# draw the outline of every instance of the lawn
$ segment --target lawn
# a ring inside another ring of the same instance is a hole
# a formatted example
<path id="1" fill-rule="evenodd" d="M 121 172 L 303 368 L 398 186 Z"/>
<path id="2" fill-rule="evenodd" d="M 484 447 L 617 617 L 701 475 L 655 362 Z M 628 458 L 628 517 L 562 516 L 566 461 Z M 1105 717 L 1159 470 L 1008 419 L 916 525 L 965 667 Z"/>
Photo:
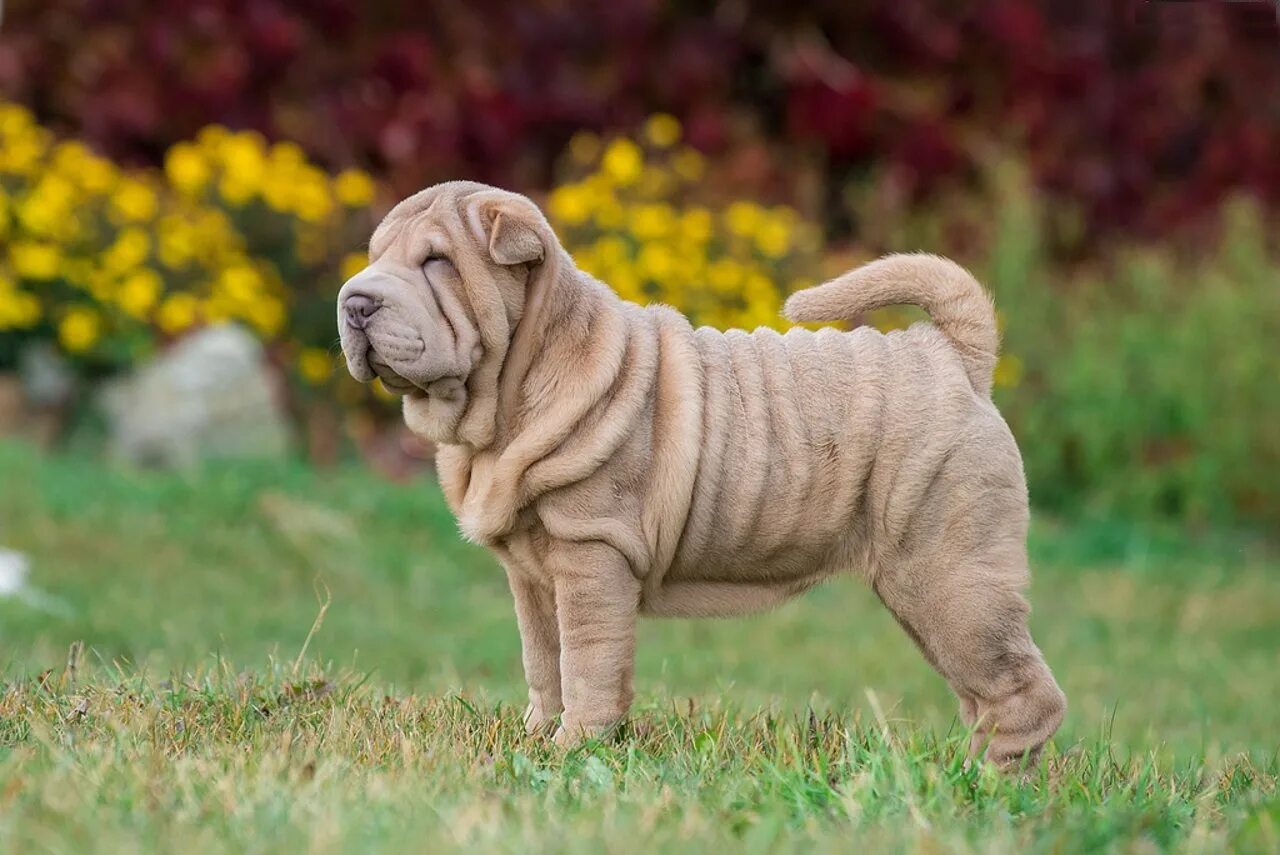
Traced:
<path id="1" fill-rule="evenodd" d="M 1071 702 L 1067 720 L 1040 767 L 1018 780 L 965 764 L 952 698 L 873 596 L 852 581 L 834 583 L 765 616 L 727 621 L 642 623 L 634 716 L 618 737 L 565 754 L 522 731 L 519 643 L 503 576 L 483 550 L 461 543 L 434 483 L 392 486 L 352 467 L 316 473 L 298 464 L 220 466 L 189 475 L 129 473 L 80 456 L 46 457 L 22 445 L 0 444 L 0 544 L 32 557 L 30 589 L 0 601 L 0 850 L 375 851 L 436 848 L 621 851 L 736 845 L 745 849 L 882 850 L 1276 850 L 1280 845 L 1280 552 L 1247 535 L 1038 519 L 1032 532 L 1034 632 Z"/>

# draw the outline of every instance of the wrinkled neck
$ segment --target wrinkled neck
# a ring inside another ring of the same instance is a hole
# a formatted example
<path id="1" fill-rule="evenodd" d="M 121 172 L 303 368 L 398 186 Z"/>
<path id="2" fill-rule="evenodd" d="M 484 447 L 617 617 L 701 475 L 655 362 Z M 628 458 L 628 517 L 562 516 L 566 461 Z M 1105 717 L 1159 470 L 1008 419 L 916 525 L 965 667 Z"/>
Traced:
<path id="1" fill-rule="evenodd" d="M 586 361 L 591 342 L 618 313 L 618 298 L 608 288 L 582 275 L 565 256 L 545 266 L 537 280 L 530 283 L 529 298 L 522 315 L 516 324 L 500 377 L 496 417 L 498 441 L 507 442 L 552 403 L 551 387 L 572 386 L 592 369 Z M 573 354 L 581 354 L 583 358 L 574 360 Z"/>

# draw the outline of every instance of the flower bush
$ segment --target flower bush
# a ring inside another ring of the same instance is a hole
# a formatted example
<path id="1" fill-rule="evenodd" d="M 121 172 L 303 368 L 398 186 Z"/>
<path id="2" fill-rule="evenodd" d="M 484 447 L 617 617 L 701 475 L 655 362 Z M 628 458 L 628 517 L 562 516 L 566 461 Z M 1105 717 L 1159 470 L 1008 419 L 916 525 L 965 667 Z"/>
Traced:
<path id="1" fill-rule="evenodd" d="M 84 375 L 102 375 L 131 364 L 164 342 L 198 325 L 234 320 L 250 327 L 306 384 L 321 385 L 332 376 L 332 296 L 343 279 L 365 263 L 359 248 L 369 234 L 374 181 L 362 171 L 346 171 L 332 177 L 309 161 L 300 148 L 290 143 L 267 144 L 259 135 L 212 126 L 168 150 L 162 169 L 124 170 L 76 141 L 56 141 L 23 107 L 0 103 L 0 325 L 0 369 L 11 367 L 23 342 L 38 338 L 51 339 Z"/>
<path id="2" fill-rule="evenodd" d="M 134 0 L 8 0 L 0 40 L 0 95 L 32 104 L 102 152 L 131 161 L 152 160 L 211 121 L 253 127 L 273 138 L 295 140 L 324 164 L 367 164 L 401 193 L 460 174 L 518 188 L 538 185 L 574 130 L 617 133 L 659 108 L 679 115 L 697 147 L 725 161 L 764 140 L 787 150 L 780 162 L 791 168 L 806 152 L 814 155 L 832 197 L 824 213 L 835 230 L 859 226 L 837 215 L 839 195 L 872 168 L 885 169 L 917 206 L 957 182 L 971 182 L 992 148 L 1014 149 L 1030 166 L 1036 186 L 1081 223 L 1077 240 L 1113 238 L 1128 231 L 1157 237 L 1212 214 L 1231 191 L 1244 189 L 1280 205 L 1280 171 L 1275 165 L 1280 129 L 1269 111 L 1280 95 L 1273 2 L 1164 3 L 906 0 L 889 3 L 737 3 L 659 3 L 649 0 L 448 3 L 389 0 L 200 0 L 195 4 Z"/>
<path id="3" fill-rule="evenodd" d="M 649 118 L 639 139 L 620 137 L 607 142 L 590 133 L 581 133 L 571 140 L 568 169 L 571 178 L 551 191 L 546 203 L 550 219 L 580 267 L 612 286 L 623 298 L 641 303 L 662 302 L 682 310 L 695 323 L 721 327 L 786 326 L 779 313 L 783 299 L 792 290 L 814 284 L 820 267 L 820 238 L 818 230 L 789 205 L 762 206 L 753 201 L 733 200 L 715 206 L 700 198 L 697 186 L 706 164 L 696 149 L 680 144 L 682 128 L 674 116 L 659 114 Z"/>
<path id="4" fill-rule="evenodd" d="M 1280 451 L 1274 426 L 1280 416 L 1273 357 L 1280 326 L 1275 255 L 1264 213 L 1247 202 L 1226 209 L 1220 246 L 1185 259 L 1178 249 L 1130 249 L 1100 257 L 1097 265 L 1075 271 L 1053 261 L 1048 250 L 1051 209 L 1016 163 L 995 171 L 986 204 L 947 204 L 928 217 L 885 216 L 874 193 L 860 210 L 880 227 L 846 255 L 823 255 L 817 228 L 794 207 L 761 204 L 713 192 L 704 156 L 682 141 L 684 130 L 674 116 L 652 116 L 636 138 L 577 134 L 562 161 L 563 180 L 544 199 L 549 218 L 580 265 L 633 301 L 671 303 L 697 322 L 722 327 L 785 326 L 778 312 L 786 294 L 884 250 L 930 248 L 965 260 L 993 290 L 1002 312 L 1005 353 L 996 371 L 996 399 L 1022 445 L 1032 496 L 1040 507 L 1198 520 L 1280 521 Z M 210 127 L 165 152 L 162 169 L 125 170 L 75 141 L 58 141 L 23 108 L 0 103 L 0 371 L 11 369 L 24 342 L 52 341 L 87 378 L 117 371 L 198 325 L 231 319 L 252 328 L 291 377 L 322 445 L 340 432 L 334 401 L 348 408 L 347 436 L 367 435 L 393 408 L 375 389 L 357 384 L 336 368 L 333 299 L 342 281 L 363 267 L 377 187 L 362 171 L 327 173 L 287 141 L 269 144 L 257 134 Z M 882 326 L 902 326 L 919 314 L 891 310 L 872 318 Z"/>

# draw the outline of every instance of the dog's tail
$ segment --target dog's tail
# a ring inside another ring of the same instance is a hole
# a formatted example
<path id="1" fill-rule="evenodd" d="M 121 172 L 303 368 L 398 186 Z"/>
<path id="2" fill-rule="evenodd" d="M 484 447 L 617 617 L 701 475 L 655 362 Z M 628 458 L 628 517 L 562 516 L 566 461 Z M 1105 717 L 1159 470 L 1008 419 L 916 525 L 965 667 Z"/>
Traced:
<path id="1" fill-rule="evenodd" d="M 954 262 L 932 254 L 915 253 L 888 255 L 820 285 L 794 294 L 785 302 L 784 315 L 793 322 L 821 322 L 853 319 L 871 310 L 892 305 L 910 304 L 922 307 L 958 351 L 972 387 L 985 397 L 990 395 L 999 342 L 994 307 L 988 294 L 970 273 Z"/>

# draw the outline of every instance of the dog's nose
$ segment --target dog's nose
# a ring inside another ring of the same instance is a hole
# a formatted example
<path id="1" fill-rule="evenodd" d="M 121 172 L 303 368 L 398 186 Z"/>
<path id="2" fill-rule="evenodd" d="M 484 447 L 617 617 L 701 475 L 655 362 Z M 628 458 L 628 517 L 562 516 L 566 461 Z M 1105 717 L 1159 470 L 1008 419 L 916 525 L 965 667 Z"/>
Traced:
<path id="1" fill-rule="evenodd" d="M 361 294 L 354 294 L 347 297 L 343 303 L 344 312 L 349 323 L 355 328 L 363 328 L 369 317 L 373 315 L 380 306 L 372 297 Z"/>

